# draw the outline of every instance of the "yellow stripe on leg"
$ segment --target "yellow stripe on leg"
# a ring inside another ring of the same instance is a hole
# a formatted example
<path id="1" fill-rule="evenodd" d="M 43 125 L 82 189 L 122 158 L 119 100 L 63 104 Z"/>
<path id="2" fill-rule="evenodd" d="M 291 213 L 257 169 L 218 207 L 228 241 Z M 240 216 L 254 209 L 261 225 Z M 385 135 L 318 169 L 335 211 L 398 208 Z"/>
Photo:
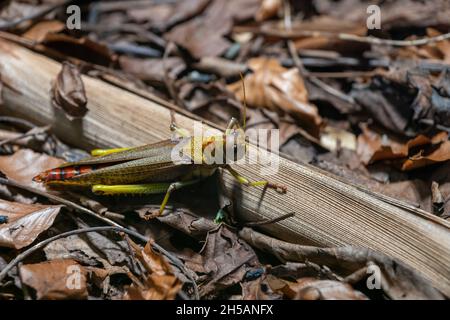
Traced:
<path id="1" fill-rule="evenodd" d="M 154 183 L 150 184 L 145 184 L 123 185 L 96 185 L 92 186 L 92 192 L 96 194 L 103 195 L 116 195 L 137 194 L 135 195 L 142 194 L 161 194 L 166 192 L 171 184 L 169 183 Z"/>

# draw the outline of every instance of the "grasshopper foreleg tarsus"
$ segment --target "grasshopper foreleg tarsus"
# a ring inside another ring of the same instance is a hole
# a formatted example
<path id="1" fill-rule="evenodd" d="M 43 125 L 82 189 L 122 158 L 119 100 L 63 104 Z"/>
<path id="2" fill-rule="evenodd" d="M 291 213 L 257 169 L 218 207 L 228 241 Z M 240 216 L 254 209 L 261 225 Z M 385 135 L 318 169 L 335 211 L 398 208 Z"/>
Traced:
<path id="1" fill-rule="evenodd" d="M 275 190 L 279 193 L 283 193 L 283 194 L 287 192 L 287 187 L 285 186 L 274 183 L 272 183 L 266 180 L 254 181 L 253 182 L 241 175 L 235 170 L 230 166 L 226 166 L 225 169 L 230 172 L 231 175 L 240 183 L 244 185 L 251 186 L 262 186 L 268 188 L 274 189 Z"/>
<path id="2" fill-rule="evenodd" d="M 106 149 L 95 149 L 91 151 L 91 155 L 95 157 L 108 155 L 114 153 L 116 153 L 129 150 L 133 148 L 127 147 L 126 148 L 122 148 Z"/>

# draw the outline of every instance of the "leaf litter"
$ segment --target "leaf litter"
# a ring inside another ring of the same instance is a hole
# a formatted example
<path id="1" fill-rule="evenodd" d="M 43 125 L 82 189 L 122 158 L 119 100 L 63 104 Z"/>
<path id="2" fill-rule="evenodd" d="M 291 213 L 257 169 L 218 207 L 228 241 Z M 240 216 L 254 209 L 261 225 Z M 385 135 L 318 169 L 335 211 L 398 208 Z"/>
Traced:
<path id="1" fill-rule="evenodd" d="M 450 218 L 450 140 L 450 99 L 450 40 L 398 47 L 373 44 L 366 35 L 406 41 L 449 33 L 448 8 L 443 0 L 428 3 L 412 0 L 378 3 L 384 12 L 382 33 L 373 33 L 365 28 L 366 10 L 369 1 L 325 0 L 302 3 L 290 0 L 291 30 L 285 30 L 287 18 L 286 0 L 247 0 L 241 1 L 199 0 L 141 3 L 135 7 L 116 3 L 113 11 L 101 0 L 93 6 L 82 5 L 88 24 L 79 33 L 66 30 L 58 12 L 62 7 L 42 15 L 38 13 L 59 1 L 13 1 L 0 7 L 0 28 L 23 39 L 23 44 L 64 63 L 49 96 L 55 108 L 71 119 L 81 119 L 89 111 L 81 74 L 101 77 L 116 76 L 163 99 L 178 102 L 190 112 L 224 127 L 230 117 L 243 118 L 241 73 L 246 87 L 247 128 L 279 129 L 281 150 L 293 161 L 308 162 L 354 183 L 416 205 L 444 219 Z M 22 251 L 53 235 L 98 224 L 92 217 L 74 215 L 77 204 L 101 217 L 114 220 L 152 239 L 142 247 L 127 236 L 106 232 L 79 234 L 54 240 L 23 261 L 16 272 L 7 273 L 13 281 L 0 290 L 14 292 L 13 298 L 24 299 L 22 286 L 30 287 L 32 297 L 38 299 L 176 299 L 197 294 L 204 299 L 376 299 L 382 297 L 393 299 L 442 299 L 442 295 L 414 270 L 392 258 L 365 248 L 319 248 L 285 243 L 250 229 L 212 222 L 219 208 L 194 205 L 190 196 L 176 198 L 183 204 L 168 209 L 170 213 L 151 222 L 141 220 L 157 201 L 139 199 L 132 205 L 123 199 L 101 199 L 90 194 L 49 192 L 31 180 L 32 176 L 67 161 L 84 157 L 85 152 L 59 142 L 50 129 L 24 123 L 23 118 L 0 118 L 0 170 L 8 179 L 25 187 L 39 189 L 41 193 L 6 185 L 0 188 L 0 270 Z M 379 266 L 382 274 L 380 295 L 366 288 L 367 271 L 374 264 Z M 68 267 L 79 268 L 83 276 L 80 290 L 70 292 L 66 285 Z M 70 205 L 60 205 L 48 200 L 55 194 L 70 200 Z M 342 39 L 340 34 L 364 37 L 361 42 Z M 152 250 L 152 243 L 163 243 L 167 253 Z M 172 256 L 182 261 L 187 270 L 180 270 Z M 2 87 L 10 86 L 0 80 L 0 104 L 2 100 Z M 170 42 L 176 47 L 165 55 Z"/>

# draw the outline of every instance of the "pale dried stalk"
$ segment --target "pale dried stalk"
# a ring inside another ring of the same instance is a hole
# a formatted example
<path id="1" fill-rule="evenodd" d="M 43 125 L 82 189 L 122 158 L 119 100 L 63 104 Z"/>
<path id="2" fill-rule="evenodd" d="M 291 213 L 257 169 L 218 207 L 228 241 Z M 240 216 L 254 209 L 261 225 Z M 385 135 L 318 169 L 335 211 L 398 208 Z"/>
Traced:
<path id="1" fill-rule="evenodd" d="M 263 227 L 271 234 L 284 240 L 327 247 L 347 245 L 364 246 L 402 260 L 420 272 L 445 294 L 450 296 L 450 240 L 449 223 L 430 214 L 396 200 L 366 191 L 362 188 L 350 185 L 331 175 L 311 166 L 299 164 L 280 158 L 278 174 L 268 177 L 274 182 L 288 186 L 288 194 L 280 195 L 270 190 L 265 191 L 255 188 L 234 188 L 234 180 L 228 173 L 223 174 L 226 189 L 238 204 L 239 214 L 247 220 L 271 219 L 292 212 L 297 213 L 292 218 Z M 134 146 L 157 141 L 169 137 L 170 111 L 165 107 L 94 78 L 83 76 L 88 102 L 89 113 L 80 121 L 71 122 L 51 107 L 49 94 L 52 82 L 62 67 L 59 63 L 4 40 L 0 40 L 0 72 L 5 83 L 3 96 L 5 105 L 0 112 L 30 119 L 40 125 L 53 123 L 57 135 L 66 141 L 84 148 L 99 147 Z M 253 180 L 260 179 L 261 165 L 245 165 L 235 168 Z M 194 120 L 178 114 L 175 119 L 180 126 L 192 128 Z"/>

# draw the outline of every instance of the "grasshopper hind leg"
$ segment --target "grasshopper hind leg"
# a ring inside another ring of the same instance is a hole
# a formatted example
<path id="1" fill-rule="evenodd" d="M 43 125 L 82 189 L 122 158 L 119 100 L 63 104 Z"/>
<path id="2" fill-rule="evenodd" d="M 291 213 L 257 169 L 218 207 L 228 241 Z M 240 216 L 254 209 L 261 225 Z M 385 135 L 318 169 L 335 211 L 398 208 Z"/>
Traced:
<path id="1" fill-rule="evenodd" d="M 96 185 L 92 186 L 92 192 L 99 195 L 128 195 L 132 194 L 136 195 L 151 194 L 161 194 L 166 193 L 159 209 L 155 214 L 156 217 L 162 214 L 166 206 L 172 192 L 179 189 L 199 182 L 199 178 L 194 180 L 182 181 L 170 183 L 156 183 L 146 184 L 124 185 Z"/>

